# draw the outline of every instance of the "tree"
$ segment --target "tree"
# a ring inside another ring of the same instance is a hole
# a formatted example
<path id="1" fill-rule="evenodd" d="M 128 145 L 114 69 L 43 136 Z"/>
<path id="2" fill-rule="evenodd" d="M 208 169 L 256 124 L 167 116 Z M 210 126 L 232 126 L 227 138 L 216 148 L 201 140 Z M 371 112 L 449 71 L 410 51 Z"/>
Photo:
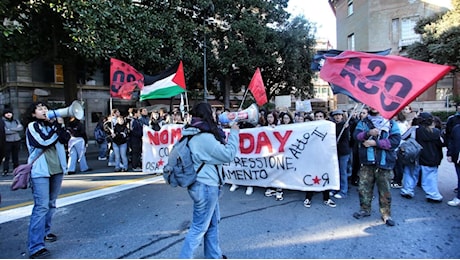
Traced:
<path id="1" fill-rule="evenodd" d="M 452 0 L 453 9 L 444 13 L 438 14 L 431 17 L 425 18 L 418 21 L 414 29 L 416 33 L 420 34 L 422 38 L 421 42 L 417 42 L 409 46 L 407 50 L 409 57 L 419 60 L 432 62 L 440 64 L 445 64 L 455 66 L 457 72 L 460 71 L 460 49 L 457 47 L 460 46 L 460 0 Z"/>
<path id="2" fill-rule="evenodd" d="M 108 68 L 110 56 L 126 61 L 145 74 L 155 74 L 181 59 L 184 61 L 187 85 L 193 87 L 203 85 L 203 33 L 208 35 L 206 44 L 209 48 L 209 75 L 210 89 L 217 93 L 221 92 L 227 105 L 230 89 L 237 91 L 244 85 L 248 84 L 256 68 L 260 66 L 265 80 L 271 89 L 269 96 L 278 93 L 293 93 L 301 96 L 308 95 L 309 79 L 310 49 L 313 40 L 309 33 L 311 28 L 306 21 L 296 20 L 292 23 L 288 22 L 289 15 L 285 10 L 288 0 L 259 0 L 243 1 L 223 0 L 215 1 L 215 12 L 209 14 L 210 1 L 206 0 L 182 1 L 82 0 L 5 0 L 1 4 L 0 18 L 15 22 L 14 26 L 0 28 L 4 32 L 0 37 L 0 62 L 29 61 L 40 57 L 51 64 L 62 64 L 64 69 L 64 86 L 65 100 L 68 105 L 77 97 L 77 82 L 84 82 L 98 68 Z M 210 16 L 221 24 L 218 26 L 209 26 L 206 22 Z"/>
<path id="3" fill-rule="evenodd" d="M 200 56 L 196 51 L 195 22 L 191 19 L 192 15 L 184 10 L 192 10 L 193 5 L 185 0 L 181 10 L 163 1 L 136 4 L 129 0 L 100 1 L 96 0 L 57 0 L 25 1 L 11 0 L 5 4 L 7 11 L 0 13 L 2 17 L 18 23 L 20 29 L 7 35 L 3 34 L 0 40 L 2 48 L 0 55 L 0 62 L 27 61 L 40 57 L 52 64 L 63 64 L 64 72 L 64 90 L 66 103 L 70 104 L 76 97 L 78 81 L 86 81 L 87 76 L 92 74 L 95 68 L 108 67 L 109 57 L 117 57 L 148 73 L 157 73 L 183 57 L 192 69 L 200 63 Z"/>
<path id="4" fill-rule="evenodd" d="M 223 98 L 225 106 L 229 106 L 229 95 L 231 89 L 236 92 L 240 91 L 242 86 L 247 86 L 257 67 L 261 69 L 269 97 L 280 94 L 295 94 L 305 98 L 311 90 L 311 72 L 308 67 L 313 56 L 310 51 L 314 43 L 314 38 L 311 33 L 311 26 L 305 19 L 299 18 L 289 21 L 289 14 L 285 11 L 288 1 L 284 0 L 270 1 L 259 0 L 243 1 L 236 5 L 234 1 L 228 0 L 215 1 L 215 16 L 217 20 L 222 21 L 230 26 L 224 30 L 218 26 L 211 26 L 210 39 L 211 51 L 209 66 L 210 81 L 219 84 L 210 86 L 218 96 Z"/>
<path id="5" fill-rule="evenodd" d="M 314 29 L 310 23 L 302 17 L 295 17 L 292 21 L 288 21 L 284 27 L 278 33 L 280 39 L 279 44 L 279 56 L 278 61 L 281 61 L 276 71 L 271 71 L 268 82 L 270 89 L 269 98 L 278 95 L 288 95 L 292 94 L 303 99 L 313 97 L 313 92 L 312 77 L 313 73 L 310 68 L 309 64 L 311 64 L 314 55 L 313 50 L 315 43 L 315 39 L 313 35 Z"/>

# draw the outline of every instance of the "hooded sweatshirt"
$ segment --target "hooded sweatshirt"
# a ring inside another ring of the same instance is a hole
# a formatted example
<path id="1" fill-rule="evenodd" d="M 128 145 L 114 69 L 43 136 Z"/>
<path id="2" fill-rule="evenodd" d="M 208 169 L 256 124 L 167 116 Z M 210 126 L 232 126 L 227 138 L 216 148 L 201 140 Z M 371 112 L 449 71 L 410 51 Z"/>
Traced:
<path id="1" fill-rule="evenodd" d="M 222 164 L 231 162 L 234 158 L 239 148 L 239 131 L 235 129 L 231 129 L 228 138 L 227 143 L 223 144 L 215 138 L 215 136 L 211 133 L 202 131 L 197 127 L 190 126 L 182 129 L 182 136 L 197 135 L 189 140 L 189 147 L 192 153 L 192 158 L 195 170 L 199 168 L 203 161 L 205 164 L 198 174 L 197 177 L 197 181 L 210 186 L 218 186 L 224 183 L 224 176 L 219 177 L 219 173 L 222 173 Z"/>

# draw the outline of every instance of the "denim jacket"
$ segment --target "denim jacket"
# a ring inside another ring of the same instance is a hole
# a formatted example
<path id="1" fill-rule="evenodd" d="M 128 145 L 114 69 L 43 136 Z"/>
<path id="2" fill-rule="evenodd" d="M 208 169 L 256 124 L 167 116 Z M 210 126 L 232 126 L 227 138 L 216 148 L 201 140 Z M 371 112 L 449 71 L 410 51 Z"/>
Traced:
<path id="1" fill-rule="evenodd" d="M 381 134 L 377 137 L 368 137 L 367 132 L 373 128 L 372 122 L 366 118 L 359 121 L 354 131 L 353 136 L 358 143 L 358 149 L 360 162 L 364 165 L 376 165 L 378 168 L 390 170 L 394 168 L 396 157 L 396 153 L 395 151 L 399 145 L 401 140 L 401 136 L 398 125 L 392 120 L 390 120 L 390 126 L 389 131 L 381 131 Z M 377 145 L 372 147 L 364 147 L 363 142 L 370 139 L 375 140 Z"/>

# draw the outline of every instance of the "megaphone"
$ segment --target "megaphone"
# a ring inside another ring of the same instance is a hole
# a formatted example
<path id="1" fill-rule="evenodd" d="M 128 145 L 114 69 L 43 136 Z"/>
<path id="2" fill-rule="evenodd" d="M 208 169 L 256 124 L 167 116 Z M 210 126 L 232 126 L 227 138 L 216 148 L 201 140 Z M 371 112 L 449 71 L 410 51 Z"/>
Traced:
<path id="1" fill-rule="evenodd" d="M 74 117 L 79 120 L 80 120 L 84 118 L 84 112 L 83 108 L 79 102 L 75 100 L 69 107 L 62 108 L 55 110 L 49 110 L 46 115 L 48 119 L 54 119 L 52 118 L 63 117 L 61 118 L 68 117 Z"/>
<path id="2" fill-rule="evenodd" d="M 258 106 L 254 103 L 246 109 L 241 111 L 235 112 L 225 112 L 219 115 L 218 119 L 221 124 L 229 124 L 235 122 L 247 122 L 252 124 L 255 125 L 258 123 L 259 119 L 259 115 Z"/>

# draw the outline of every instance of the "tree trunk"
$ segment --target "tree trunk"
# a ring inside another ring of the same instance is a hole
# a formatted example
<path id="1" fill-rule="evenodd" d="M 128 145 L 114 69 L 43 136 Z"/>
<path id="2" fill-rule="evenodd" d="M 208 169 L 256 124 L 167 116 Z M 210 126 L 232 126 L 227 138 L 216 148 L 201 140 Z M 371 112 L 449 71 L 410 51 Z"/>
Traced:
<path id="1" fill-rule="evenodd" d="M 230 97 L 231 81 L 230 76 L 225 76 L 224 87 L 223 95 L 224 101 L 224 107 L 226 108 L 230 108 Z"/>
<path id="2" fill-rule="evenodd" d="M 76 61 L 72 56 L 64 61 L 63 67 L 64 81 L 64 97 L 66 105 L 67 106 L 69 106 L 73 101 L 77 99 L 77 90 L 78 92 L 77 83 L 77 70 Z"/>

